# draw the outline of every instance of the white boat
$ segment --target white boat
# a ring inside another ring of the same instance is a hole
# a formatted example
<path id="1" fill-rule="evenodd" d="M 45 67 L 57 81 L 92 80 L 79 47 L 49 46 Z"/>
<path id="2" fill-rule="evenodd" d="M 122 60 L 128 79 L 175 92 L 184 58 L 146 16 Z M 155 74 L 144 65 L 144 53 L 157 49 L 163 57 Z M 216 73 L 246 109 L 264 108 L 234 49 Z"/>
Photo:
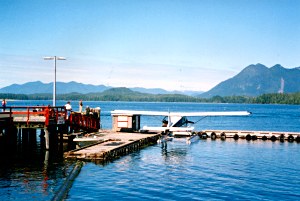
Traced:
<path id="1" fill-rule="evenodd" d="M 73 139 L 74 143 L 75 141 L 79 147 L 82 147 L 87 146 L 93 144 L 94 144 L 105 141 L 107 139 L 103 137 L 106 135 L 99 133 L 90 133 L 92 134 L 87 134 L 75 135 L 77 136 Z"/>

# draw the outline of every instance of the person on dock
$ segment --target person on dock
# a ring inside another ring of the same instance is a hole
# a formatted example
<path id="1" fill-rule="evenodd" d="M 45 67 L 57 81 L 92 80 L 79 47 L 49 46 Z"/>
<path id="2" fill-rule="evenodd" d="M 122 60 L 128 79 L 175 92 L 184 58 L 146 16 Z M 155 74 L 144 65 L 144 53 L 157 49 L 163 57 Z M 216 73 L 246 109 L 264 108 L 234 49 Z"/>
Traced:
<path id="1" fill-rule="evenodd" d="M 88 105 L 86 108 L 86 116 L 89 116 L 90 114 L 90 107 Z"/>
<path id="2" fill-rule="evenodd" d="M 3 99 L 2 102 L 3 112 L 5 112 L 6 106 L 7 103 L 5 99 Z"/>
<path id="3" fill-rule="evenodd" d="M 68 101 L 66 105 L 65 106 L 65 107 L 67 111 L 67 119 L 69 119 L 72 109 L 72 107 L 70 103 L 70 101 Z"/>
<path id="4" fill-rule="evenodd" d="M 82 111 L 83 103 L 81 99 L 79 102 L 79 111 L 81 114 Z"/>

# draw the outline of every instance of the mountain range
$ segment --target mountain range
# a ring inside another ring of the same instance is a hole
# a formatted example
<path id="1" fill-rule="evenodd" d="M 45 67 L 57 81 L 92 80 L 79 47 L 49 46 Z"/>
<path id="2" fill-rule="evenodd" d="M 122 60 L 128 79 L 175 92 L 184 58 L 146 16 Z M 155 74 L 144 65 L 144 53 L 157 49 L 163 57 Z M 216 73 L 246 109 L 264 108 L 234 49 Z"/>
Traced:
<path id="1" fill-rule="evenodd" d="M 54 92 L 53 91 L 53 82 L 49 83 L 43 83 L 40 81 L 36 81 L 34 82 L 30 82 L 22 84 L 13 84 L 9 86 L 0 89 L 0 93 L 26 94 L 50 93 Z M 79 83 L 74 81 L 66 83 L 62 82 L 56 82 L 56 83 L 57 94 L 64 94 L 73 93 L 73 92 L 85 94 L 92 93 L 99 93 L 107 90 L 112 88 L 113 87 L 102 85 L 95 85 Z M 168 91 L 163 89 L 157 88 L 146 88 L 137 87 L 133 88 L 129 88 L 133 91 L 144 93 L 153 94 L 174 94 L 193 95 L 201 93 L 203 92 L 189 91 Z"/>
<path id="2" fill-rule="evenodd" d="M 289 69 L 283 67 L 279 64 L 269 68 L 262 64 L 253 65 L 253 64 L 246 67 L 238 74 L 231 78 L 221 82 L 210 90 L 206 92 L 186 91 L 168 91 L 163 89 L 157 88 L 148 89 L 139 87 L 129 88 L 130 90 L 143 93 L 154 94 L 180 94 L 205 98 L 209 98 L 215 96 L 256 96 L 268 93 L 289 93 L 300 92 L 300 67 Z M 23 84 L 14 84 L 0 89 L 0 93 L 25 94 L 52 93 L 53 89 L 53 83 L 43 83 L 39 81 L 31 82 Z M 72 81 L 67 83 L 61 82 L 57 82 L 57 94 L 66 94 L 74 92 L 83 94 L 103 92 L 113 87 L 102 85 L 98 85 L 84 84 Z"/>
<path id="3" fill-rule="evenodd" d="M 267 67 L 261 64 L 257 64 L 255 65 L 250 65 L 245 68 L 239 73 L 233 77 L 222 82 L 217 85 L 210 90 L 206 92 L 199 95 L 199 97 L 207 98 L 215 96 L 236 96 L 234 95 L 243 96 L 256 96 L 268 93 L 289 93 L 300 92 L 300 67 L 289 69 L 285 68 L 278 64 L 270 68 Z"/>

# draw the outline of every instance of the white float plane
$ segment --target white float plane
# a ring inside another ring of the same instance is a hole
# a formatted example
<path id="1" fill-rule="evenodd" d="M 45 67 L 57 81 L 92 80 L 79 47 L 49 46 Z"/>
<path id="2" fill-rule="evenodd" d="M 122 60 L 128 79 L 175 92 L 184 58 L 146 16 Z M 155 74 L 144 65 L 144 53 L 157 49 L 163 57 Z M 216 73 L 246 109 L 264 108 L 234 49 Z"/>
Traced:
<path id="1" fill-rule="evenodd" d="M 194 126 L 192 126 L 195 122 L 189 121 L 187 117 L 194 117 L 223 116 L 246 116 L 252 114 L 247 111 L 233 111 L 211 112 L 171 112 L 149 111 L 145 111 L 123 110 L 115 110 L 110 113 L 113 115 L 123 115 L 125 116 L 130 115 L 132 116 L 137 115 L 160 116 L 164 116 L 162 122 L 162 126 L 158 126 L 153 127 L 145 126 L 139 131 L 143 132 L 152 131 L 161 132 L 173 136 L 191 136 L 194 130 Z"/>

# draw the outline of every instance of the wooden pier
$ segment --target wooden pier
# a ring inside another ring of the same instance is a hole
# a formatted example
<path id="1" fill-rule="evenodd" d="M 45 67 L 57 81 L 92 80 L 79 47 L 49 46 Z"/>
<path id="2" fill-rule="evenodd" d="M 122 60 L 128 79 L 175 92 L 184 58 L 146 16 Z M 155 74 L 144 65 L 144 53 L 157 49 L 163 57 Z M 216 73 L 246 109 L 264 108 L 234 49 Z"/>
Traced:
<path id="1" fill-rule="evenodd" d="M 50 149 L 50 141 L 54 142 L 53 145 L 57 145 L 59 137 L 61 144 L 62 142 L 64 134 L 72 133 L 74 131 L 80 131 L 78 130 L 89 132 L 98 131 L 100 128 L 100 109 L 93 109 L 91 113 L 85 113 L 73 112 L 68 116 L 66 108 L 63 106 L 59 107 L 43 106 L 18 106 L 16 107 L 6 107 L 4 112 L 4 107 L 0 107 L 0 141 L 9 141 L 9 144 L 16 144 L 19 137 L 16 136 L 21 136 L 22 142 L 28 139 L 36 139 L 37 130 L 40 129 L 42 134 L 45 139 L 45 145 L 46 149 Z"/>
<path id="2" fill-rule="evenodd" d="M 99 142 L 89 146 L 70 151 L 65 153 L 65 158 L 71 159 L 75 159 L 91 161 L 100 162 L 108 161 L 119 157 L 140 149 L 145 146 L 151 145 L 152 144 L 156 144 L 161 134 L 156 133 L 152 134 L 145 134 L 133 132 L 129 133 L 125 132 L 102 131 L 100 133 L 104 134 L 102 138 Z"/>

